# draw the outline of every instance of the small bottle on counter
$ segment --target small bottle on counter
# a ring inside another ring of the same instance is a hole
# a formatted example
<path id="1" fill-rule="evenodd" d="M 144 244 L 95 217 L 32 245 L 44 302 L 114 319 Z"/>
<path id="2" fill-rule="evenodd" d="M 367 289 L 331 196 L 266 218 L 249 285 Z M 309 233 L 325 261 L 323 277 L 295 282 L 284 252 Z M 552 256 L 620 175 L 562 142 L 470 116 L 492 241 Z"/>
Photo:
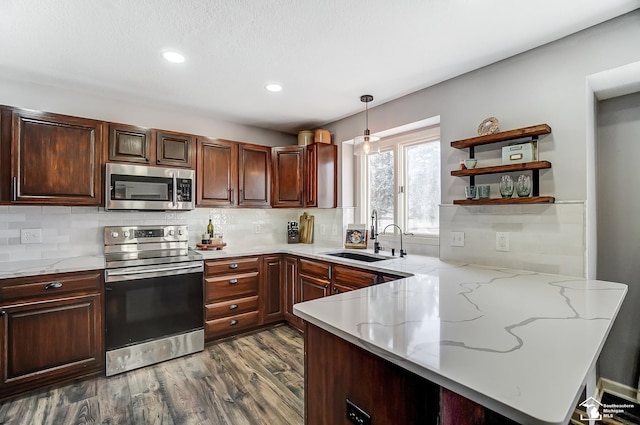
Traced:
<path id="1" fill-rule="evenodd" d="M 214 227 L 210 218 L 207 227 L 207 232 L 209 235 L 209 239 L 213 238 L 214 232 Z"/>

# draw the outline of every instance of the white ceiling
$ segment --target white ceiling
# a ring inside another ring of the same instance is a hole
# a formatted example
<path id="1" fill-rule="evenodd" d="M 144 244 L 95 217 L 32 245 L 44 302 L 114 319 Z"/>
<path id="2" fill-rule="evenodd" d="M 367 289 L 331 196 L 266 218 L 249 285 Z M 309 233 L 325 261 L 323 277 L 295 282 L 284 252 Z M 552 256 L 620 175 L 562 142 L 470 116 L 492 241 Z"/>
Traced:
<path id="1" fill-rule="evenodd" d="M 207 114 L 216 118 L 294 133 L 303 128 L 311 128 L 363 111 L 360 94 L 374 94 L 372 107 L 549 42 L 640 7 L 640 0 L 317 0 L 0 0 L 0 74 L 7 78 L 67 86 Z M 188 60 L 182 65 L 167 63 L 160 53 L 169 48 L 182 52 Z M 263 85 L 276 80 L 285 87 L 281 93 L 268 93 Z"/>

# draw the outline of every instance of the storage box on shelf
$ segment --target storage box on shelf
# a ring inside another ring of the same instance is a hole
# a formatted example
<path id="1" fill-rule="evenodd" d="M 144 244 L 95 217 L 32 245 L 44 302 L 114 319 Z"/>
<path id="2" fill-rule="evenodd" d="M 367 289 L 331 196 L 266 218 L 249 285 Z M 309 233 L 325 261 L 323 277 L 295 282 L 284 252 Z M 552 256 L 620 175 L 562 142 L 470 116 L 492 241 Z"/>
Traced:
<path id="1" fill-rule="evenodd" d="M 531 190 L 532 196 L 511 198 L 465 199 L 454 200 L 453 203 L 457 205 L 482 205 L 554 203 L 556 198 L 549 196 L 539 196 L 539 171 L 551 168 L 551 163 L 547 161 L 540 161 L 536 161 L 475 168 L 469 169 L 451 170 L 451 176 L 470 177 L 469 185 L 475 185 L 475 176 L 481 175 L 527 171 L 532 171 L 532 186 Z M 551 127 L 545 123 L 533 126 L 506 131 L 451 142 L 452 147 L 458 149 L 469 149 L 469 158 L 475 158 L 475 147 L 483 145 L 525 138 L 531 138 L 532 143 L 537 144 L 539 136 L 551 133 Z"/>

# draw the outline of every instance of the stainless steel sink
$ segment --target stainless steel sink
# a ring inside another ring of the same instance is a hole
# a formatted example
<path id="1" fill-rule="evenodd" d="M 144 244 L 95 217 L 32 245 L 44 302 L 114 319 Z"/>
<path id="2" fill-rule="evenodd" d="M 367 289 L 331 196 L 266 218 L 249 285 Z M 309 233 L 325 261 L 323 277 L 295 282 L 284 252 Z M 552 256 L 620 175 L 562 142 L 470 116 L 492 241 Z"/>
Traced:
<path id="1" fill-rule="evenodd" d="M 387 257 L 381 256 L 374 254 L 363 253 L 357 252 L 341 251 L 339 252 L 329 252 L 324 254 L 337 257 L 366 262 L 375 262 L 385 260 L 389 258 Z"/>

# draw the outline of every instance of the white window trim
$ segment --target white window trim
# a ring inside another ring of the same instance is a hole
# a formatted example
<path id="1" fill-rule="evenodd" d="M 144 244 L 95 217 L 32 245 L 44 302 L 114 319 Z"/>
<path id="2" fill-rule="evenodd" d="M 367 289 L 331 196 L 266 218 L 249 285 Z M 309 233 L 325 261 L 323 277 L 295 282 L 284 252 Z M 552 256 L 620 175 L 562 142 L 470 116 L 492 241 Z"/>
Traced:
<path id="1" fill-rule="evenodd" d="M 390 150 L 394 150 L 394 159 L 395 163 L 394 184 L 397 194 L 400 189 L 400 182 L 404 182 L 407 178 L 404 176 L 403 161 L 404 150 L 407 146 L 427 142 L 434 142 L 440 140 L 440 125 L 435 125 L 430 127 L 385 138 L 379 142 L 379 152 Z M 367 155 L 359 156 L 356 162 L 355 173 L 356 186 L 357 190 L 355 196 L 358 201 L 356 204 L 355 218 L 361 223 L 367 223 L 370 229 L 371 224 L 367 212 L 369 203 L 367 187 L 368 177 L 365 172 Z M 430 245 L 435 246 L 439 245 L 439 235 L 430 235 L 423 234 L 419 235 L 404 235 L 402 240 L 410 244 L 423 245 Z M 389 240 L 391 241 L 400 240 L 394 228 L 394 234 L 389 233 L 381 237 L 381 240 Z M 404 223 L 404 217 L 399 216 L 397 200 L 394 209 L 394 215 L 399 223 Z"/>

